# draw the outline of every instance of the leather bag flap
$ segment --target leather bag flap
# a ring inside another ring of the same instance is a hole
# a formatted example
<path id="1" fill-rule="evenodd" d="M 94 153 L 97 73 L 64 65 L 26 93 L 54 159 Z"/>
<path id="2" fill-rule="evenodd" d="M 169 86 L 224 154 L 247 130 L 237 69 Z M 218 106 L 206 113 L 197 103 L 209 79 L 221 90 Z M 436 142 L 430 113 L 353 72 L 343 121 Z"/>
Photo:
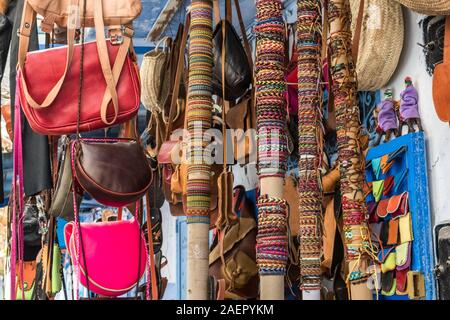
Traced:
<path id="1" fill-rule="evenodd" d="M 397 267 L 396 268 L 397 270 L 401 270 L 408 269 L 410 265 L 411 259 L 411 244 L 410 242 L 406 242 L 401 244 L 396 247 L 396 263 Z"/>
<path id="2" fill-rule="evenodd" d="M 389 203 L 389 199 L 384 199 L 380 201 L 377 207 L 377 215 L 381 218 L 385 218 L 387 215 L 388 214 L 387 209 Z"/>
<path id="3" fill-rule="evenodd" d="M 252 218 L 239 218 L 239 223 L 233 224 L 225 234 L 224 239 L 223 250 L 224 256 L 228 252 L 238 243 L 245 238 L 247 234 L 257 227 L 255 220 Z M 211 266 L 216 260 L 220 259 L 220 248 L 217 244 L 211 252 L 209 256 L 209 265 Z"/>

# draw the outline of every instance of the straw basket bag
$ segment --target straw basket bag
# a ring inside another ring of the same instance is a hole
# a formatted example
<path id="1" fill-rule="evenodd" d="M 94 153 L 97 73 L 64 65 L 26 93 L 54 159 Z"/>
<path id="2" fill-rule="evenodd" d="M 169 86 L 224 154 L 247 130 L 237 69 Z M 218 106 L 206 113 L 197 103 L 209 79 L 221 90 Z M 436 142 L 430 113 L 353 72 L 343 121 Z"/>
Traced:
<path id="1" fill-rule="evenodd" d="M 450 0 L 394 0 L 409 8 L 414 11 L 424 14 L 429 15 L 450 15 Z"/>
<path id="2" fill-rule="evenodd" d="M 166 37 L 159 41 L 154 49 L 144 54 L 140 70 L 141 84 L 141 99 L 142 103 L 147 110 L 161 112 L 169 94 L 170 76 L 170 70 L 168 70 L 170 63 L 170 39 Z"/>
<path id="3" fill-rule="evenodd" d="M 402 9 L 401 5 L 391 0 L 350 0 L 352 16 L 352 30 L 354 44 L 356 37 L 355 35 L 357 27 L 358 15 L 362 13 L 361 25 L 360 30 L 356 69 L 358 78 L 358 91 L 375 91 L 387 84 L 396 69 L 402 49 L 404 40 L 404 25 Z M 364 8 L 362 12 L 360 10 L 360 1 L 364 1 Z"/>

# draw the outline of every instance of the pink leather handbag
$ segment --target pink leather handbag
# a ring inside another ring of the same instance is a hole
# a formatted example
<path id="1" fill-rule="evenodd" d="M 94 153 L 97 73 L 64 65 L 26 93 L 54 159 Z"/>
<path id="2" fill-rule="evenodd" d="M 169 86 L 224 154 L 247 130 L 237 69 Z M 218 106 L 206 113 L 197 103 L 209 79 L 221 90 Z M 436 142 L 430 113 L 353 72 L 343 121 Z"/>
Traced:
<path id="1" fill-rule="evenodd" d="M 81 235 L 82 242 L 77 245 L 81 252 L 77 251 L 76 234 L 76 226 L 74 221 L 70 222 L 65 226 L 64 231 L 65 242 L 74 265 L 79 267 L 80 282 L 91 291 L 100 295 L 107 296 L 118 296 L 127 292 L 137 285 L 137 283 L 143 275 L 145 270 L 148 257 L 145 238 L 140 229 L 137 222 L 134 218 L 130 220 L 123 220 L 110 222 L 90 223 L 80 223 Z"/>

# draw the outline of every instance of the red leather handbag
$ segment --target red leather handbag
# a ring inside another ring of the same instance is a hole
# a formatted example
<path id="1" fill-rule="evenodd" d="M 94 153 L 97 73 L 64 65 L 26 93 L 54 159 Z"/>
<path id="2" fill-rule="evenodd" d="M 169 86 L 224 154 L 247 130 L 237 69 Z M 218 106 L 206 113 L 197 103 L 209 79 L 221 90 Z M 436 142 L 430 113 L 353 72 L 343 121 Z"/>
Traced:
<path id="1" fill-rule="evenodd" d="M 23 110 L 33 130 L 39 133 L 49 135 L 59 135 L 75 133 L 77 129 L 78 103 L 80 80 L 81 45 L 74 45 L 75 26 L 67 23 L 67 46 L 27 53 L 32 23 L 36 13 L 26 0 L 19 34 L 19 91 Z M 114 41 L 105 39 L 103 16 L 103 1 L 95 1 L 94 20 L 96 32 L 96 41 L 84 43 L 83 70 L 83 91 L 81 105 L 79 127 L 80 132 L 98 129 L 125 122 L 135 116 L 140 106 L 140 88 L 138 70 L 135 60 L 135 56 L 129 53 L 132 47 L 131 38 L 133 34 L 132 28 L 128 26 L 112 26 L 109 33 L 115 35 Z M 114 34 L 113 30 L 120 30 Z"/>

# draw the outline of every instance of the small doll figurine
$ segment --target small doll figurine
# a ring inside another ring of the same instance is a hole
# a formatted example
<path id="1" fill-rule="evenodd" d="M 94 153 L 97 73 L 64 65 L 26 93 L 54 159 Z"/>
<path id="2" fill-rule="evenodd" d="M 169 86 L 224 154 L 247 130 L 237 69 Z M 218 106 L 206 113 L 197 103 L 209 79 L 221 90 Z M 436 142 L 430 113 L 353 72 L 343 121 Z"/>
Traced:
<path id="1" fill-rule="evenodd" d="M 385 138 L 384 141 L 389 141 L 392 134 L 397 135 L 397 116 L 395 111 L 394 102 L 392 98 L 393 94 L 391 89 L 387 89 L 384 95 L 384 99 L 377 107 L 375 111 L 374 115 L 378 122 L 376 130 L 377 134 L 377 138 L 374 144 L 376 147 L 381 141 L 382 135 L 385 134 Z"/>
<path id="2" fill-rule="evenodd" d="M 423 131 L 421 124 L 420 117 L 418 109 L 418 93 L 414 86 L 413 86 L 411 77 L 406 77 L 405 82 L 406 88 L 402 91 L 400 96 L 401 98 L 400 104 L 399 125 L 397 136 L 400 136 L 402 133 L 402 128 L 406 123 L 408 127 L 408 133 L 415 132 L 414 128 L 414 124 L 416 124 L 419 131 Z"/>

